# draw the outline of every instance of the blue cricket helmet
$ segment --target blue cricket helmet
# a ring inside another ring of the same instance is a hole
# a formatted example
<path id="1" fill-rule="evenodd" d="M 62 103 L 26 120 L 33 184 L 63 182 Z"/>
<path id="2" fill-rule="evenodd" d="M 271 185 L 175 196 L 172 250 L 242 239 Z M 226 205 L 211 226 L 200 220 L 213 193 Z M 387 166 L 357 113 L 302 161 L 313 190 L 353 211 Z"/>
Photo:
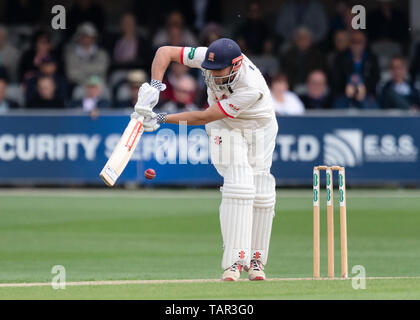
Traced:
<path id="1" fill-rule="evenodd" d="M 201 67 L 208 70 L 219 70 L 235 64 L 242 56 L 241 50 L 238 44 L 234 41 L 230 39 L 226 38 L 221 38 L 211 43 L 206 52 L 205 60 L 202 62 Z"/>

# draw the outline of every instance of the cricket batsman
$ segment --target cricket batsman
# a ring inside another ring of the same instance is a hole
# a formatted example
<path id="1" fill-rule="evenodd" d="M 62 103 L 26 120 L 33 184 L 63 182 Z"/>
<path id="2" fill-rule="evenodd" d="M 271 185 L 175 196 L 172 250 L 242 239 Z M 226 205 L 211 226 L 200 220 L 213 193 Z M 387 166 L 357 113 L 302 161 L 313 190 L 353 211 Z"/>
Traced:
<path id="1" fill-rule="evenodd" d="M 265 80 L 259 70 L 241 51 L 237 43 L 230 39 L 224 38 L 215 41 L 208 47 L 185 47 L 163 46 L 157 50 L 151 68 L 152 81 L 143 85 L 139 90 L 138 98 L 132 118 L 144 117 L 143 124 L 145 131 L 153 131 L 158 129 L 162 123 L 178 124 L 182 122 L 188 125 L 205 125 L 209 140 L 211 161 L 224 180 L 221 190 L 220 220 L 224 251 L 221 264 L 224 271 L 222 279 L 226 281 L 238 281 L 243 270 L 247 271 L 249 280 L 265 280 L 264 266 L 267 262 L 275 203 L 275 180 L 270 171 L 278 128 L 270 93 Z M 172 114 L 154 113 L 153 108 L 158 102 L 160 92 L 166 89 L 162 82 L 166 69 L 171 62 L 181 63 L 191 68 L 200 68 L 205 78 L 207 89 L 209 107 L 202 111 L 195 111 Z"/>

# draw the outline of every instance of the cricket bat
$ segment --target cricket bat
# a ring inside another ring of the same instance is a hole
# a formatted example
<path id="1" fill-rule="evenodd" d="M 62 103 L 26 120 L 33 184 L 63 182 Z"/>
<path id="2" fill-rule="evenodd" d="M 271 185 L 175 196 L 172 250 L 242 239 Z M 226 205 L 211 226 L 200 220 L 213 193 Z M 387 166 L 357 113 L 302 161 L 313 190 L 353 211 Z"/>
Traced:
<path id="1" fill-rule="evenodd" d="M 125 168 L 133 153 L 137 145 L 144 130 L 142 123 L 144 117 L 137 119 L 131 119 L 126 128 L 117 145 L 114 149 L 110 157 L 104 167 L 100 173 L 100 176 L 105 183 L 110 187 L 114 186 L 117 180 Z"/>

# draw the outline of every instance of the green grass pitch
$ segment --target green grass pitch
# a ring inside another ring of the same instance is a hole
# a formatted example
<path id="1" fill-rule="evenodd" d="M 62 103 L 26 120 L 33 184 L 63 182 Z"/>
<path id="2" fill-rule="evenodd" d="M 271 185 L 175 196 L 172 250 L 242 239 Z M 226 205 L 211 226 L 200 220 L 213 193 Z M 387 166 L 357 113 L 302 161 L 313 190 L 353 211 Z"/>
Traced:
<path id="1" fill-rule="evenodd" d="M 54 290 L 51 286 L 5 287 L 4 284 L 19 283 L 51 282 L 53 265 L 63 265 L 66 269 L 66 282 L 113 280 L 165 280 L 188 279 L 219 279 L 222 272 L 220 265 L 222 248 L 218 211 L 220 192 L 205 190 L 59 190 L 0 190 L 0 299 L 420 299 L 420 190 L 347 190 L 349 276 L 353 277 L 352 266 L 364 265 L 367 277 L 388 277 L 384 279 L 367 279 L 366 289 L 353 290 L 352 280 L 294 280 L 290 278 L 310 278 L 312 274 L 312 190 L 278 190 L 268 265 L 266 269 L 267 277 L 277 280 L 255 283 L 245 280 L 237 283 L 209 282 L 173 282 L 107 285 L 68 285 L 65 290 Z M 321 274 L 326 277 L 326 219 L 325 194 L 321 196 Z M 338 203 L 335 203 L 335 255 L 336 277 L 340 270 L 339 217 Z M 246 280 L 246 273 L 241 276 Z"/>

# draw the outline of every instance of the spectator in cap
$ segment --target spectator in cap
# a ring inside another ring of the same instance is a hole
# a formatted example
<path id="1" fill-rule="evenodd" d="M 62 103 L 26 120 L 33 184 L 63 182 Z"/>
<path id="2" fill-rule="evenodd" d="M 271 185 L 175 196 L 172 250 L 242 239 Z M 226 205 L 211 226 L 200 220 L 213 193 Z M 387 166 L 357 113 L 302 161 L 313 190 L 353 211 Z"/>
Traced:
<path id="1" fill-rule="evenodd" d="M 17 103 L 11 100 L 6 98 L 7 80 L 4 76 L 2 76 L 0 71 L 0 114 L 3 114 L 12 109 L 14 109 L 18 107 Z"/>
<path id="2" fill-rule="evenodd" d="M 37 81 L 37 91 L 35 96 L 32 100 L 27 101 L 26 106 L 27 109 L 55 109 L 55 108 L 59 109 L 64 107 L 64 101 L 55 95 L 56 85 L 54 79 L 50 76 L 40 76 Z"/>
<path id="3" fill-rule="evenodd" d="M 76 42 L 68 49 L 65 55 L 66 73 L 68 78 L 73 84 L 82 85 L 89 76 L 93 74 L 98 75 L 100 78 L 105 79 L 109 65 L 109 57 L 105 50 L 101 49 L 96 43 L 97 37 L 97 31 L 93 24 L 89 23 L 84 23 L 78 27 L 75 37 Z"/>
<path id="4" fill-rule="evenodd" d="M 67 80 L 63 75 L 58 72 L 58 68 L 56 59 L 52 56 L 47 56 L 41 60 L 39 67 L 39 71 L 31 78 L 24 83 L 24 85 L 26 92 L 26 100 L 28 101 L 34 99 L 36 95 L 38 79 L 43 76 L 48 76 L 53 78 L 55 83 L 55 95 L 60 99 L 64 101 L 68 100 L 68 84 Z"/>
<path id="5" fill-rule="evenodd" d="M 87 79 L 85 83 L 85 90 L 84 97 L 80 100 L 73 101 L 70 106 L 73 108 L 82 108 L 83 111 L 88 112 L 96 112 L 98 109 L 109 108 L 111 107 L 111 103 L 106 99 L 102 97 L 103 85 L 103 81 L 99 76 L 95 75 L 90 75 Z"/>
<path id="6" fill-rule="evenodd" d="M 19 50 L 7 39 L 7 28 L 4 26 L 0 26 L 0 65 L 6 69 L 9 76 L 11 80 L 16 81 L 17 79 L 17 73 L 20 54 Z"/>
<path id="7" fill-rule="evenodd" d="M 119 108 L 127 108 L 132 107 L 136 104 L 138 97 L 138 91 L 141 85 L 147 81 L 147 75 L 145 71 L 141 70 L 133 70 L 128 73 L 127 79 L 129 91 L 129 96 L 127 99 L 121 100 L 117 100 L 116 106 Z M 117 97 L 118 95 L 118 91 L 122 89 L 121 85 L 120 88 L 117 92 Z"/>

